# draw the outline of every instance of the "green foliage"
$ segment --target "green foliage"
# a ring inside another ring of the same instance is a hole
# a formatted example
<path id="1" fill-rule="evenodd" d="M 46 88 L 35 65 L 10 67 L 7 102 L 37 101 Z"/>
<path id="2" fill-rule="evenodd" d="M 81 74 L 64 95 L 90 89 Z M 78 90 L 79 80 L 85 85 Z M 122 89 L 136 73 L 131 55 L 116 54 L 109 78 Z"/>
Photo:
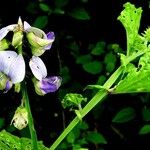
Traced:
<path id="1" fill-rule="evenodd" d="M 77 106 L 77 107 L 81 105 L 82 101 L 86 101 L 86 98 L 81 95 L 82 94 L 72 93 L 68 93 L 68 95 L 67 93 L 62 101 L 62 104 L 64 108 L 69 107 Z"/>
<path id="2" fill-rule="evenodd" d="M 80 122 L 67 136 L 65 142 L 58 147 L 60 149 L 65 149 L 63 150 L 67 149 L 80 150 L 85 150 L 88 148 L 84 148 L 82 147 L 87 147 L 87 145 L 91 143 L 94 144 L 107 144 L 107 142 L 103 135 L 101 133 L 93 131 L 91 131 L 87 128 L 89 128 L 87 123 L 84 121 Z"/>
<path id="3" fill-rule="evenodd" d="M 134 118 L 136 114 L 135 115 L 135 110 L 131 107 L 126 107 L 128 108 L 124 108 L 117 113 L 113 119 L 112 122 L 117 123 L 124 123 L 130 121 L 130 120 L 134 119 Z"/>
<path id="4" fill-rule="evenodd" d="M 141 135 L 150 133 L 150 125 L 146 124 L 148 125 L 145 125 L 140 129 L 139 134 L 141 134 Z"/>
<path id="5" fill-rule="evenodd" d="M 92 56 L 89 54 L 85 55 L 81 55 L 77 58 L 76 63 L 78 64 L 82 64 L 83 65 L 87 63 L 92 61 Z"/>
<path id="6" fill-rule="evenodd" d="M 83 8 L 76 8 L 74 9 L 70 12 L 69 13 L 70 16 L 76 19 L 81 20 L 90 20 L 90 16 L 87 11 Z"/>
<path id="7" fill-rule="evenodd" d="M 104 53 L 105 48 L 106 44 L 104 41 L 99 41 L 101 42 L 97 42 L 95 46 L 92 48 L 91 53 L 92 54 L 97 56 L 98 54 L 98 56 Z"/>
<path id="8" fill-rule="evenodd" d="M 103 135 L 99 133 L 95 132 L 88 132 L 87 137 L 86 135 L 86 140 L 88 140 L 90 142 L 97 144 L 107 144 L 107 142 Z"/>
<path id="9" fill-rule="evenodd" d="M 142 110 L 142 116 L 144 121 L 150 121 L 150 108 L 144 107 Z"/>
<path id="10" fill-rule="evenodd" d="M 0 118 L 0 129 L 4 126 L 5 122 L 5 119 L 4 118 Z"/>
<path id="11" fill-rule="evenodd" d="M 49 15 L 52 11 L 49 5 L 48 5 L 44 3 L 39 3 L 39 6 L 42 11 L 47 12 L 48 12 Z"/>
<path id="12" fill-rule="evenodd" d="M 132 54 L 135 50 L 133 46 L 136 39 L 138 35 L 138 32 L 140 25 L 141 16 L 142 10 L 141 8 L 137 8 L 132 4 L 128 2 L 124 4 L 124 9 L 121 13 L 121 14 L 118 18 L 121 22 L 125 28 L 127 35 L 127 56 Z"/>
<path id="13" fill-rule="evenodd" d="M 32 148 L 31 139 L 25 138 L 24 137 L 20 138 L 11 134 L 8 132 L 4 130 L 3 129 L 0 133 L 0 146 L 1 150 L 32 150 Z M 47 150 L 49 149 L 45 147 L 41 141 L 39 142 L 38 143 L 38 149 L 41 150 Z"/>
<path id="14" fill-rule="evenodd" d="M 42 29 L 46 27 L 48 23 L 48 17 L 46 16 L 38 16 L 34 22 L 33 25 L 34 26 Z"/>
<path id="15" fill-rule="evenodd" d="M 65 6 L 69 3 L 69 0 L 55 0 L 55 5 L 57 8 L 61 8 Z"/>
<path id="16" fill-rule="evenodd" d="M 84 63 L 83 68 L 86 72 L 90 73 L 96 75 L 94 74 L 99 74 L 102 70 L 102 66 L 101 62 L 95 60 L 95 61 Z"/>

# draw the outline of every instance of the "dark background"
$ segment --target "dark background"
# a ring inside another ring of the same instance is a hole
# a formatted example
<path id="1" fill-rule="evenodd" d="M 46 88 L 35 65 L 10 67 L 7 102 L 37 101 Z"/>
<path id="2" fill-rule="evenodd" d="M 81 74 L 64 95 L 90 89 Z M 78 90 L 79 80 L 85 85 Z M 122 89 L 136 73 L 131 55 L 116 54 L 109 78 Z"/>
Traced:
<path id="1" fill-rule="evenodd" d="M 103 40 L 107 43 L 118 43 L 125 51 L 126 47 L 126 40 L 125 31 L 121 23 L 117 19 L 123 8 L 123 4 L 128 1 L 123 0 L 115 1 L 109 1 L 89 0 L 88 2 L 84 3 L 79 0 L 73 0 L 65 7 L 65 11 L 69 11 L 78 6 L 83 6 L 89 12 L 91 19 L 87 21 L 76 20 L 66 14 L 62 15 L 54 14 L 49 15 L 47 26 L 43 29 L 45 32 L 54 31 L 56 36 L 56 39 L 50 51 L 44 54 L 42 57 L 47 67 L 49 75 L 59 75 L 63 64 L 67 64 L 70 70 L 71 78 L 69 82 L 60 88 L 70 91 L 70 87 L 74 92 L 82 92 L 82 88 L 88 84 L 95 83 L 97 76 L 84 73 L 80 66 L 76 65 L 75 61 L 71 54 L 70 50 L 66 46 L 68 43 L 67 35 L 72 35 L 76 42 L 80 44 L 81 49 L 86 49 L 81 53 L 86 53 L 87 44 L 94 43 L 97 41 Z M 140 127 L 144 124 L 140 112 L 144 105 L 141 101 L 140 97 L 146 94 L 138 94 L 136 95 L 120 95 L 108 96 L 104 102 L 95 108 L 101 107 L 102 109 L 98 119 L 93 118 L 94 111 L 87 115 L 85 119 L 88 123 L 91 129 L 94 130 L 96 123 L 96 128 L 105 136 L 108 142 L 108 145 L 104 146 L 104 149 L 109 149 L 116 148 L 120 149 L 131 148 L 133 145 L 133 149 L 145 149 L 144 146 L 149 145 L 149 135 L 143 136 L 139 136 L 137 133 Z M 28 87 L 30 102 L 38 137 L 39 140 L 43 140 L 46 146 L 50 146 L 51 144 L 63 130 L 63 114 L 65 117 L 66 126 L 74 116 L 73 113 L 63 109 L 60 102 L 59 91 L 45 95 L 47 96 L 42 97 L 35 95 L 33 84 L 29 82 Z M 5 0 L 0 6 L 0 28 L 4 27 L 11 24 L 17 23 L 18 17 L 21 16 L 22 20 L 26 21 L 32 25 L 37 17 L 40 15 L 45 15 L 45 13 L 38 8 L 39 1 L 33 0 L 17 0 L 11 1 Z M 5 125 L 3 128 L 9 129 L 9 125 L 14 112 L 17 107 L 20 104 L 21 96 L 13 91 L 13 89 L 6 94 L 0 94 L 0 117 L 5 118 Z M 135 108 L 137 116 L 132 122 L 121 124 L 111 124 L 112 117 L 119 109 L 127 106 L 131 106 Z M 150 14 L 149 7 L 149 0 L 135 1 L 130 1 L 138 7 L 143 7 L 143 12 L 141 22 L 140 32 L 142 32 L 148 27 Z M 20 136 L 27 135 L 27 130 L 20 131 L 14 130 L 13 133 Z M 122 138 L 115 133 L 111 126 L 115 127 L 125 136 Z M 54 8 L 54 0 L 45 0 L 44 2 Z M 79 82 L 81 86 L 76 88 L 72 88 L 74 82 Z M 27 11 L 29 3 L 34 3 L 34 8 Z"/>

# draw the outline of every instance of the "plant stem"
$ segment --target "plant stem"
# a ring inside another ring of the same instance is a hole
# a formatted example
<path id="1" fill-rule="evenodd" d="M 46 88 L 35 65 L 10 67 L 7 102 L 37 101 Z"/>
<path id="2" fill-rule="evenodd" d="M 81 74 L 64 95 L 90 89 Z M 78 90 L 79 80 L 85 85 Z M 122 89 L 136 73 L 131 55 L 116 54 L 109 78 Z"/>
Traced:
<path id="1" fill-rule="evenodd" d="M 27 110 L 28 114 L 28 120 L 30 133 L 31 137 L 33 150 L 38 150 L 37 141 L 37 137 L 36 132 L 34 126 L 33 119 L 30 107 L 28 93 L 27 92 L 27 88 L 25 82 L 26 81 L 23 81 L 22 85 L 22 89 L 21 87 L 22 91 L 23 99 L 25 103 L 25 106 Z"/>
<path id="2" fill-rule="evenodd" d="M 99 91 L 95 94 L 95 95 L 88 103 L 81 111 L 80 114 L 81 112 L 81 117 L 83 118 L 86 114 L 94 108 L 94 106 L 96 106 L 99 102 L 103 100 L 103 98 L 107 96 L 108 94 L 107 90 L 103 89 Z M 68 126 L 57 139 L 52 145 L 50 148 L 50 150 L 55 150 L 57 147 L 67 135 L 78 123 L 81 120 L 77 117 L 75 117 Z M 118 78 L 121 74 L 123 70 L 123 67 L 120 66 L 112 75 L 106 82 L 104 85 L 105 88 L 110 88 Z"/>

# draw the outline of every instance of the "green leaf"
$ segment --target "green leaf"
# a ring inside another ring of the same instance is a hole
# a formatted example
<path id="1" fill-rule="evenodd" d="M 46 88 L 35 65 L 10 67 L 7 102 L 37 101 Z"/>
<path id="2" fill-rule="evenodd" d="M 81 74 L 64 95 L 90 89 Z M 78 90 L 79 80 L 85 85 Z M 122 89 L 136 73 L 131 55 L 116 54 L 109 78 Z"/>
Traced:
<path id="1" fill-rule="evenodd" d="M 135 110 L 133 108 L 129 107 L 128 107 L 126 108 L 125 108 L 119 111 L 115 116 L 112 121 L 112 122 L 117 123 L 122 123 L 127 122 L 133 119 L 134 119 L 134 118 L 136 114 L 135 115 Z"/>
<path id="2" fill-rule="evenodd" d="M 103 135 L 99 133 L 95 132 L 89 132 L 87 136 L 86 137 L 87 140 L 92 143 L 97 144 L 107 144 L 107 142 Z"/>
<path id="3" fill-rule="evenodd" d="M 150 125 L 145 125 L 140 129 L 139 134 L 146 134 L 150 133 Z"/>
<path id="4" fill-rule="evenodd" d="M 137 8 L 132 4 L 128 2 L 124 4 L 124 10 L 123 10 L 118 18 L 118 20 L 120 20 L 126 30 L 127 38 L 127 56 L 131 54 L 132 52 L 133 54 L 132 46 L 134 43 L 136 37 L 137 37 L 140 24 L 141 17 L 142 11 L 142 9 L 141 8 Z"/>
<path id="5" fill-rule="evenodd" d="M 92 60 L 92 56 L 88 54 L 86 55 L 82 55 L 77 57 L 76 63 L 79 64 L 84 64 L 90 62 Z"/>
<path id="6" fill-rule="evenodd" d="M 150 52 L 145 53 L 141 58 L 140 58 L 138 66 L 142 67 L 140 68 L 136 68 L 132 66 L 132 69 L 129 70 L 129 72 L 125 78 L 121 81 L 119 83 L 116 87 L 114 91 L 116 93 L 126 93 L 143 92 L 150 92 L 150 85 L 149 87 L 150 79 Z"/>
<path id="7" fill-rule="evenodd" d="M 150 121 L 150 108 L 146 108 L 144 107 L 142 111 L 143 120 L 146 121 Z"/>
<path id="8" fill-rule="evenodd" d="M 103 85 L 105 83 L 106 79 L 107 78 L 103 75 L 99 76 L 99 77 L 96 84 L 99 85 Z"/>
<path id="9" fill-rule="evenodd" d="M 103 67 L 101 62 L 97 61 L 94 61 L 90 62 L 83 64 L 83 69 L 87 72 L 93 74 L 93 75 L 98 74 L 101 72 Z"/>
<path id="10" fill-rule="evenodd" d="M 80 105 L 82 101 L 86 101 L 86 98 L 81 95 L 82 94 L 72 93 L 68 93 L 68 95 L 67 93 L 62 101 L 62 104 L 64 108 L 74 106 L 79 106 Z"/>
<path id="11" fill-rule="evenodd" d="M 5 123 L 5 119 L 4 118 L 0 118 L 0 128 L 2 128 L 3 127 Z"/>
<path id="12" fill-rule="evenodd" d="M 55 0 L 55 6 L 59 8 L 66 6 L 68 4 L 69 0 Z"/>
<path id="13" fill-rule="evenodd" d="M 90 20 L 90 17 L 87 11 L 83 8 L 76 8 L 72 10 L 69 14 L 70 16 L 76 19 L 81 20 Z"/>
<path id="14" fill-rule="evenodd" d="M 112 63 L 116 63 L 116 55 L 115 55 L 111 52 L 110 52 L 106 54 L 104 60 L 105 65 L 106 64 L 111 62 Z"/>
<path id="15" fill-rule="evenodd" d="M 73 144 L 74 143 L 76 138 L 73 132 L 71 131 L 67 136 L 66 138 L 67 142 Z"/>
<path id="16" fill-rule="evenodd" d="M 32 148 L 31 139 L 26 138 L 22 137 L 24 138 L 20 138 L 11 134 L 10 133 L 5 131 L 6 130 L 2 130 L 0 133 L 0 149 L 3 150 L 32 150 Z M 39 140 L 38 145 L 39 150 L 47 150 L 49 149 L 45 147 L 41 141 L 40 142 Z"/>
<path id="17" fill-rule="evenodd" d="M 37 17 L 33 24 L 33 26 L 37 27 L 41 29 L 45 28 L 47 26 L 48 22 L 48 17 L 46 16 L 40 16 L 38 17 Z"/>
<path id="18" fill-rule="evenodd" d="M 102 42 L 97 42 L 97 43 L 93 49 L 91 50 L 91 54 L 96 55 L 100 55 L 104 53 L 104 51 L 106 44 L 104 41 L 100 41 Z"/>
<path id="19" fill-rule="evenodd" d="M 106 71 L 110 73 L 115 69 L 115 63 L 114 62 L 110 62 L 106 64 Z"/>
<path id="20" fill-rule="evenodd" d="M 44 3 L 40 3 L 39 6 L 42 11 L 51 13 L 52 11 L 50 7 L 48 7 L 50 6 Z"/>

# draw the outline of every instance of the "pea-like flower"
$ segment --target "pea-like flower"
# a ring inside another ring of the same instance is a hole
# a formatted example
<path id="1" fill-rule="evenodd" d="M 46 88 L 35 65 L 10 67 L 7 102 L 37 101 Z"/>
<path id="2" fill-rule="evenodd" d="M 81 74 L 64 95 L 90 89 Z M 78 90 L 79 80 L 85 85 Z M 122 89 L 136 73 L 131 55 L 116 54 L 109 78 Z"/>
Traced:
<path id="1" fill-rule="evenodd" d="M 46 34 L 40 29 L 35 27 L 31 27 L 25 20 L 24 25 L 24 29 L 27 34 L 27 38 L 30 44 L 32 52 L 33 55 L 38 56 L 42 55 L 46 50 L 50 49 L 52 44 L 55 39 L 55 37 L 54 32 L 49 32 Z"/>
<path id="2" fill-rule="evenodd" d="M 35 77 L 34 79 L 33 77 L 33 81 L 36 93 L 39 95 L 44 95 L 51 92 L 55 92 L 60 87 L 62 79 L 60 78 L 62 77 L 57 76 L 47 77 L 47 70 L 44 63 L 43 62 L 39 57 L 33 56 L 29 63 L 31 70 Z"/>
<path id="3" fill-rule="evenodd" d="M 20 53 L 19 56 L 16 52 L 8 50 L 9 51 L 0 51 L 0 71 L 2 75 L 1 74 L 1 79 L 0 81 L 5 80 L 8 82 L 6 82 L 2 83 L 7 85 L 2 85 L 6 87 L 6 91 L 10 89 L 12 87 L 11 84 L 11 83 L 13 84 L 18 83 L 22 81 L 23 81 L 23 80 L 25 76 L 25 63 L 22 55 Z M 7 80 L 6 79 L 7 76 Z"/>

